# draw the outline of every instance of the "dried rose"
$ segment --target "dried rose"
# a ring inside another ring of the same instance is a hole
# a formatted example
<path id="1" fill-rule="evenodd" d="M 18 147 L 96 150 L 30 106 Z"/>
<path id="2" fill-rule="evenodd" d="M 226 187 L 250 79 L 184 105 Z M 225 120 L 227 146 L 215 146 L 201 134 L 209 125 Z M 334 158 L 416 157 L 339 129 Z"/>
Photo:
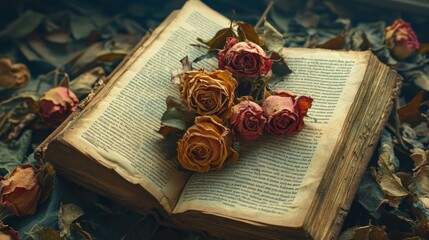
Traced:
<path id="1" fill-rule="evenodd" d="M 11 227 L 3 224 L 3 223 L 0 222 L 0 239 L 3 240 L 19 240 L 18 232 Z"/>
<path id="2" fill-rule="evenodd" d="M 411 27 L 409 23 L 406 22 L 401 19 L 393 21 L 395 22 L 392 25 L 387 27 L 385 31 L 385 42 L 387 47 L 391 49 L 392 54 L 396 56 L 399 59 L 404 59 L 408 57 L 416 51 L 419 47 L 419 42 L 415 33 Z"/>
<path id="3" fill-rule="evenodd" d="M 195 118 L 195 125 L 191 126 L 180 140 L 177 142 L 178 146 L 178 159 L 181 165 L 186 169 L 198 172 L 206 172 L 210 170 L 217 170 L 221 169 L 226 165 L 234 164 L 238 158 L 239 154 L 232 146 L 233 140 L 231 131 L 220 123 L 221 121 L 217 116 L 200 116 Z"/>
<path id="4" fill-rule="evenodd" d="M 272 95 L 266 98 L 262 106 L 264 110 L 264 114 L 268 121 L 265 128 L 269 133 L 280 136 L 281 135 L 292 135 L 300 132 L 303 128 L 305 124 L 303 119 L 306 115 L 308 111 L 312 104 L 313 99 L 309 97 L 303 96 L 298 97 L 290 91 L 275 91 L 276 95 Z"/>
<path id="5" fill-rule="evenodd" d="M 264 128 L 267 121 L 264 116 L 264 112 L 261 106 L 256 103 L 252 101 L 247 100 L 241 102 L 233 107 L 230 119 L 231 129 L 235 140 L 254 140 L 260 137 L 263 133 Z"/>
<path id="6" fill-rule="evenodd" d="M 4 57 L 0 59 L 0 87 L 9 88 L 17 88 L 25 86 L 28 82 L 30 78 L 30 74 L 28 68 L 23 64 L 14 64 L 11 59 L 7 57 Z"/>
<path id="7" fill-rule="evenodd" d="M 25 165 L 16 168 L 7 179 L 2 179 L 0 182 L 0 204 L 5 207 L 9 208 L 15 215 L 20 216 L 27 216 L 32 214 L 36 211 L 36 207 L 41 193 L 41 188 L 38 182 L 38 171 L 33 166 L 29 165 Z"/>
<path id="8" fill-rule="evenodd" d="M 77 107 L 79 101 L 75 94 L 72 91 L 65 87 L 60 86 L 52 89 L 46 92 L 40 99 L 40 110 L 41 118 L 42 122 L 50 126 L 55 127 L 59 126 Z"/>
<path id="9" fill-rule="evenodd" d="M 223 50 L 220 51 L 218 55 L 218 67 L 221 69 L 225 69 L 231 72 L 235 78 L 255 78 L 261 75 L 267 74 L 270 70 L 272 65 L 272 61 L 267 57 L 263 49 L 258 45 L 252 42 L 248 41 L 239 42 L 236 38 L 227 38 L 226 43 Z"/>
<path id="10" fill-rule="evenodd" d="M 235 97 L 234 91 L 237 85 L 237 81 L 232 77 L 231 72 L 219 70 L 208 72 L 202 69 L 197 71 L 189 71 L 184 73 L 180 80 L 180 90 L 181 98 L 187 102 L 189 110 L 197 113 L 200 115 L 215 115 L 221 118 L 224 122 L 230 115 L 231 108 Z"/>

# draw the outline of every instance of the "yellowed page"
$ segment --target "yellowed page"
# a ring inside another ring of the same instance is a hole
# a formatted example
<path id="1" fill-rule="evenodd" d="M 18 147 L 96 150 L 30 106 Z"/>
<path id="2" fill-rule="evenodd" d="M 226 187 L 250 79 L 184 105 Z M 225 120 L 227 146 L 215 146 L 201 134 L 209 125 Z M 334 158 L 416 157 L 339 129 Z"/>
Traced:
<path id="1" fill-rule="evenodd" d="M 132 64 L 126 66 L 125 72 L 118 73 L 118 80 L 106 86 L 106 91 L 102 92 L 95 104 L 88 105 L 81 117 L 64 133 L 65 140 L 75 147 L 98 160 L 103 165 L 114 170 L 130 182 L 141 185 L 153 195 L 164 207 L 169 213 L 176 203 L 185 183 L 189 177 L 189 173 L 178 170 L 177 162 L 168 160 L 161 146 L 162 137 L 155 132 L 160 127 L 160 119 L 166 108 L 165 100 L 168 95 L 178 96 L 179 89 L 170 82 L 171 73 L 173 69 L 181 68 L 180 59 L 187 55 L 192 59 L 200 56 L 202 52 L 189 45 L 197 42 L 195 37 L 209 38 L 221 27 L 226 27 L 229 21 L 225 20 L 223 26 L 213 22 L 205 24 L 206 18 L 215 12 L 202 13 L 197 10 L 204 5 L 197 1 L 191 1 L 186 4 L 173 21 L 156 39 L 152 39 L 140 49 L 136 53 Z M 214 61 L 203 63 L 207 65 L 215 65 Z M 202 66 L 196 63 L 196 67 Z"/>
<path id="2" fill-rule="evenodd" d="M 359 88 L 366 70 L 370 52 L 336 52 L 328 50 L 306 49 L 285 49 L 283 53 L 286 57 L 290 67 L 294 72 L 274 88 L 291 90 L 301 95 L 311 96 L 314 100 L 313 105 L 308 114 L 317 121 L 306 117 L 306 126 L 302 132 L 296 136 L 279 138 L 268 136 L 252 143 L 247 143 L 242 146 L 238 163 L 221 171 L 207 174 L 196 174 L 191 177 L 184 190 L 174 213 L 179 213 L 193 210 L 233 218 L 238 218 L 268 224 L 293 227 L 301 227 L 303 223 L 334 148 L 351 105 Z"/>

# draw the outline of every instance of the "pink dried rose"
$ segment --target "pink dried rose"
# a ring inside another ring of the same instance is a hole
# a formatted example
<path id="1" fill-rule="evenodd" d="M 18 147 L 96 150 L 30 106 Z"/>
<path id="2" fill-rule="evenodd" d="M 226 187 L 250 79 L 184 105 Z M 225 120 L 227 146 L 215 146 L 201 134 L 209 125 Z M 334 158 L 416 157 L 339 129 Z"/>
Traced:
<path id="1" fill-rule="evenodd" d="M 254 140 L 260 137 L 263 133 L 264 128 L 267 121 L 264 116 L 264 112 L 261 106 L 256 103 L 252 101 L 247 100 L 241 102 L 238 104 L 233 106 L 231 115 L 230 119 L 231 129 L 233 136 L 235 140 Z"/>
<path id="2" fill-rule="evenodd" d="M 267 132 L 277 136 L 286 135 L 292 135 L 300 132 L 303 128 L 305 124 L 303 119 L 306 115 L 308 111 L 312 104 L 313 99 L 311 97 L 303 96 L 297 97 L 293 92 L 282 90 L 284 91 L 275 91 L 276 95 L 272 95 L 266 98 L 262 106 L 264 110 L 264 114 L 268 121 L 265 128 Z"/>
<path id="3" fill-rule="evenodd" d="M 78 98 L 76 96 L 72 91 L 65 87 L 60 86 L 52 89 L 45 93 L 40 99 L 40 110 L 41 118 L 42 122 L 48 125 L 53 127 L 57 127 L 76 109 L 79 102 Z"/>
<path id="4" fill-rule="evenodd" d="M 248 41 L 239 42 L 237 38 L 227 38 L 226 43 L 223 50 L 220 51 L 218 55 L 218 67 L 221 69 L 225 69 L 231 72 L 235 78 L 255 78 L 261 75 L 267 74 L 270 70 L 272 65 L 272 61 L 267 57 L 263 49 L 258 45 L 252 42 Z"/>
<path id="5" fill-rule="evenodd" d="M 15 215 L 20 216 L 27 216 L 33 214 L 36 210 L 36 208 L 42 189 L 38 181 L 38 170 L 30 165 L 25 165 L 16 168 L 7 179 L 0 179 L 0 205 L 9 208 Z"/>
<path id="6" fill-rule="evenodd" d="M 419 42 L 415 33 L 411 27 L 409 23 L 406 22 L 401 19 L 393 21 L 395 22 L 392 25 L 387 27 L 385 31 L 385 42 L 387 47 L 391 49 L 392 54 L 399 59 L 404 59 L 408 57 L 414 53 L 420 47 Z"/>

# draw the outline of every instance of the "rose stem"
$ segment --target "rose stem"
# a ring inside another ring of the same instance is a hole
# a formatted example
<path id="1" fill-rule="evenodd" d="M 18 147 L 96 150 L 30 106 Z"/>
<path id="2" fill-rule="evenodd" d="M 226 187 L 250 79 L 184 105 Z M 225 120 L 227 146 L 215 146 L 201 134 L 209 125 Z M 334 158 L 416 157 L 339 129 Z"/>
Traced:
<path id="1" fill-rule="evenodd" d="M 271 0 L 269 4 L 267 6 L 265 10 L 254 27 L 256 30 L 262 22 L 266 17 L 269 12 L 273 6 L 274 4 L 274 0 Z"/>

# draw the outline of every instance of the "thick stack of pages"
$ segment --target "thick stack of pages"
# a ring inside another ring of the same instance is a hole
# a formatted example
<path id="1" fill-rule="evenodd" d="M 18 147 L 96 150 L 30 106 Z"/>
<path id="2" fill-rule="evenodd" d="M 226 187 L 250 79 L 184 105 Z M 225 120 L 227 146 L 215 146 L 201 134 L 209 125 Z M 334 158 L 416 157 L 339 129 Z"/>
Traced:
<path id="1" fill-rule="evenodd" d="M 199 1 L 190 1 L 179 11 L 171 15 L 147 40 L 142 42 L 109 78 L 105 86 L 98 90 L 58 129 L 36 151 L 44 160 L 52 162 L 59 172 L 85 187 L 104 195 L 140 212 L 155 210 L 181 228 L 207 232 L 211 235 L 231 239 L 331 239 L 337 236 L 378 139 L 392 106 L 392 101 L 399 89 L 400 77 L 383 64 L 370 52 L 350 52 L 315 49 L 284 49 L 283 53 L 293 73 L 273 88 L 286 89 L 314 98 L 313 106 L 308 113 L 312 118 L 306 119 L 307 125 L 298 136 L 279 138 L 267 136 L 255 142 L 242 144 L 238 163 L 221 171 L 202 174 L 193 174 L 179 170 L 176 162 L 167 160 L 161 137 L 154 131 L 160 127 L 160 118 L 165 109 L 165 98 L 169 95 L 178 96 L 178 89 L 170 81 L 170 71 L 181 67 L 180 61 L 186 54 L 192 60 L 204 53 L 189 45 L 196 42 L 197 36 L 207 40 L 220 29 L 229 26 L 229 20 L 209 8 Z M 217 68 L 216 59 L 198 62 L 194 67 Z"/>

